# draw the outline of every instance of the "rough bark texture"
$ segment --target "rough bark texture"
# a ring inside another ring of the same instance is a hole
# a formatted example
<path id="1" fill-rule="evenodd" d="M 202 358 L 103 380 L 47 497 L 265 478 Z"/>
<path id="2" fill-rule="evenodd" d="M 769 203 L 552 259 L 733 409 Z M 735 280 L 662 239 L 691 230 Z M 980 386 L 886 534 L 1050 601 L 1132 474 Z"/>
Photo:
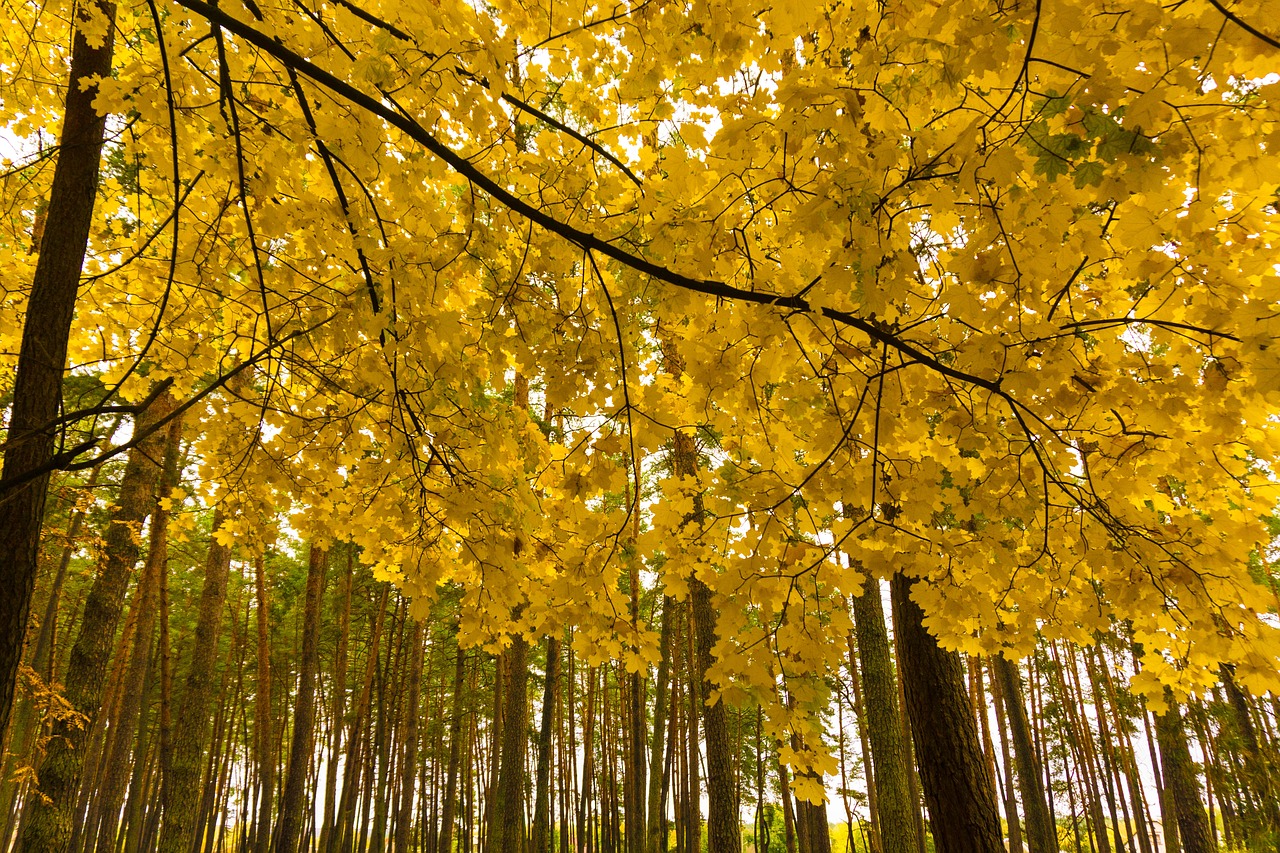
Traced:
<path id="1" fill-rule="evenodd" d="M 328 553 L 313 544 L 310 550 L 305 602 L 300 671 L 291 745 L 273 848 L 278 853 L 295 853 L 298 848 L 304 817 L 310 760 L 312 755 L 315 724 L 315 685 L 319 660 L 320 611 Z"/>
<path id="2" fill-rule="evenodd" d="M 170 422 L 164 456 L 163 475 L 156 491 L 156 502 L 150 527 L 147 559 L 135 593 L 133 607 L 138 613 L 133 644 L 121 694 L 121 707 L 109 734 L 104 778 L 95 798 L 95 808 L 100 820 L 97 849 L 102 853 L 116 850 L 119 815 L 131 769 L 129 757 L 141 713 L 144 688 L 150 668 L 158 608 L 159 586 L 167 561 L 169 512 L 160 505 L 178 483 L 180 446 L 182 439 L 182 419 L 179 415 Z"/>
<path id="3" fill-rule="evenodd" d="M 910 598 L 910 580 L 899 574 L 892 579 L 895 626 L 900 638 L 902 679 L 934 841 L 937 853 L 1004 853 L 997 803 L 990 775 L 985 768 L 975 717 L 963 680 L 963 672 L 958 655 L 942 650 L 923 625 L 923 612 Z"/>
<path id="4" fill-rule="evenodd" d="M 219 629 L 221 625 L 231 559 L 230 547 L 218 542 L 225 520 L 223 509 L 215 509 L 190 664 L 185 683 L 185 689 L 177 698 L 170 771 L 163 784 L 165 812 L 159 846 L 161 853 L 188 853 L 194 844 L 198 811 L 202 793 L 201 780 L 202 761 L 209 736 Z"/>
<path id="5" fill-rule="evenodd" d="M 265 579 L 265 558 L 259 555 L 255 564 L 256 623 L 257 633 L 255 705 L 255 736 L 260 789 L 253 848 L 256 853 L 268 853 L 270 845 L 270 822 L 275 785 L 276 764 L 273 752 L 275 742 L 271 714 L 270 646 L 269 613 Z M 333 725 L 337 727 L 341 724 L 336 717 Z"/>
<path id="6" fill-rule="evenodd" d="M 100 45 L 89 45 L 77 29 L 73 44 L 63 126 L 40 249 L 24 322 L 0 480 L 0 732 L 7 728 L 36 574 L 38 551 L 51 462 L 60 431 L 54 423 L 60 410 L 63 373 L 80 276 L 87 246 L 97 188 L 105 121 L 92 106 L 98 87 L 81 88 L 80 81 L 89 77 L 110 77 L 114 39 L 115 4 L 104 0 L 92 0 L 81 5 L 81 16 L 102 15 L 108 22 L 107 36 Z"/>
<path id="7" fill-rule="evenodd" d="M 1167 693 L 1168 711 L 1156 716 L 1156 731 L 1160 752 L 1164 783 L 1175 813 L 1181 849 L 1186 853 L 1211 853 L 1215 848 L 1210 831 L 1208 819 L 1202 800 L 1199 779 L 1189 751 L 1186 731 L 1180 711 L 1171 694 Z"/>
<path id="8" fill-rule="evenodd" d="M 852 601 L 863 690 L 865 694 L 868 735 L 870 741 L 879 828 L 884 853 L 916 853 L 918 845 L 909 784 L 910 769 L 902 734 L 901 712 L 897 700 L 898 693 L 890 652 L 889 640 L 878 582 L 870 578 L 867 590 Z"/>
<path id="9" fill-rule="evenodd" d="M 1056 830 L 1050 818 L 1046 794 L 1043 783 L 1044 775 L 1035 751 L 1023 697 L 1022 683 L 1016 665 L 1000 654 L 993 658 L 994 669 L 1000 684 L 1008 719 L 1017 771 L 1018 785 L 1025 815 L 1027 845 L 1030 853 L 1057 853 L 1059 848 Z"/>
<path id="10" fill-rule="evenodd" d="M 451 853 L 456 809 L 462 719 L 463 715 L 463 706 L 462 699 L 465 668 L 465 654 L 460 644 L 456 652 L 449 736 L 450 742 L 444 802 L 441 821 L 441 829 L 438 847 L 439 853 Z"/>
<path id="11" fill-rule="evenodd" d="M 715 688 L 707 676 L 713 660 L 712 652 L 716 637 L 716 615 L 713 607 L 711 590 L 699 579 L 693 578 L 690 584 L 697 638 L 696 665 L 701 681 L 702 715 L 706 741 L 707 785 L 709 806 L 708 811 L 708 849 L 714 853 L 737 853 L 741 849 L 739 816 L 736 801 L 732 758 L 733 750 L 728 730 L 727 709 L 722 700 L 708 706 L 707 699 Z"/>
<path id="12" fill-rule="evenodd" d="M 535 786 L 535 805 L 531 838 L 531 853 L 549 853 L 551 838 L 551 813 L 550 780 L 552 749 L 552 740 L 559 675 L 560 643 L 555 637 L 548 637 L 547 642 L 547 660 L 544 683 Z"/>
<path id="13" fill-rule="evenodd" d="M 40 797 L 33 797 L 20 840 L 18 849 L 32 853 L 64 850 L 73 830 L 75 797 L 84 766 L 88 736 L 102 704 L 104 689 L 128 586 L 141 551 L 136 532 L 153 507 L 154 491 L 161 466 L 166 438 L 164 431 L 155 431 L 131 450 L 105 540 L 102 559 L 85 602 L 79 632 L 70 654 L 64 695 L 74 709 L 85 717 L 86 725 L 78 725 L 66 719 L 55 720 L 48 750 L 38 770 Z M 164 396 L 151 404 L 138 421 L 135 429 L 146 430 L 171 410 L 172 401 Z"/>
<path id="14" fill-rule="evenodd" d="M 413 804 L 417 774 L 418 736 L 418 723 L 422 676 L 423 672 L 425 624 L 415 618 L 411 635 L 410 666 L 404 741 L 404 753 L 401 769 L 400 798 L 394 843 L 395 853 L 407 853 L 410 849 L 410 833 L 413 817 Z"/>
<path id="15" fill-rule="evenodd" d="M 527 703 L 527 640 L 518 635 L 502 656 L 505 672 L 503 698 L 503 728 L 497 790 L 494 805 L 496 812 L 494 837 L 490 839 L 489 850 L 493 853 L 524 853 L 524 811 L 525 751 Z"/>

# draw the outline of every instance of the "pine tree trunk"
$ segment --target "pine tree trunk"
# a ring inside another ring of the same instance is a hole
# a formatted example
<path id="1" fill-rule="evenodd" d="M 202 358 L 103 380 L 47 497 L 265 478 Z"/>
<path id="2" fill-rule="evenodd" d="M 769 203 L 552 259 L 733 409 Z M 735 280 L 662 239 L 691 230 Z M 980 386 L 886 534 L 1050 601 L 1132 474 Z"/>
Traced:
<path id="1" fill-rule="evenodd" d="M 414 625 L 410 640 L 410 666 L 404 739 L 404 751 L 401 770 L 401 786 L 394 847 L 395 853 L 409 853 L 410 829 L 412 823 L 418 749 L 418 722 L 424 652 L 424 623 L 413 619 Z"/>
<path id="2" fill-rule="evenodd" d="M 868 738 L 870 742 L 880 839 L 884 853 L 916 853 L 918 845 L 909 784 L 910 771 L 902 736 L 901 712 L 897 700 L 898 692 L 890 652 L 890 646 L 878 581 L 869 577 L 864 592 L 852 600 L 862 686 L 865 699 Z"/>
<path id="3" fill-rule="evenodd" d="M 1207 818 L 1201 796 L 1200 785 L 1188 747 L 1186 731 L 1181 714 L 1170 692 L 1166 691 L 1168 710 L 1156 716 L 1156 733 L 1160 751 L 1164 783 L 1177 820 L 1179 840 L 1184 853 L 1210 853 L 1214 848 Z"/>
<path id="4" fill-rule="evenodd" d="M 465 671 L 465 654 L 460 644 L 456 651 L 452 701 L 449 734 L 449 755 L 439 841 L 437 853 L 451 853 L 458 785 L 458 776 L 462 728 L 463 707 L 462 703 L 463 683 Z"/>
<path id="5" fill-rule="evenodd" d="M 224 508 L 215 509 L 190 662 L 184 689 L 178 696 L 176 707 L 176 724 L 173 731 L 171 765 L 163 786 L 165 814 L 159 845 L 159 853 L 189 853 L 195 840 L 198 811 L 203 795 L 201 769 L 209 736 L 219 632 L 223 615 L 232 549 L 219 541 L 226 521 Z"/>
<path id="6" fill-rule="evenodd" d="M 553 727 L 559 676 L 559 641 L 554 637 L 548 637 L 547 643 L 545 672 L 535 785 L 535 801 L 534 820 L 531 836 L 530 853 L 551 853 L 550 834 L 551 801 L 550 786 Z"/>
<path id="7" fill-rule="evenodd" d="M 84 768 L 87 738 L 100 708 L 129 580 L 139 557 L 140 547 L 134 534 L 154 506 L 154 491 L 165 447 L 166 433 L 156 430 L 131 450 L 107 533 L 102 562 L 85 601 L 79 632 L 71 653 L 66 680 L 65 698 L 88 723 L 80 727 L 63 718 L 54 723 L 52 739 L 38 772 L 40 796 L 30 798 L 30 807 L 17 848 L 24 853 L 51 853 L 64 850 L 72 834 L 77 791 Z M 136 430 L 146 430 L 171 411 L 172 401 L 166 396 L 155 400 L 137 421 Z"/>
<path id="8" fill-rule="evenodd" d="M 62 400 L 62 383 L 80 276 L 88 243 L 98 182 L 106 119 L 93 106 L 98 87 L 79 83 L 94 78 L 110 79 L 114 41 L 116 5 L 108 0 L 90 0 L 79 6 L 73 43 L 62 132 L 37 263 L 28 300 L 14 382 L 0 483 L 0 731 L 7 729 L 35 581 L 44 510 L 55 447 L 61 431 L 55 424 Z M 82 35 L 79 23 L 92 15 L 106 19 L 106 38 L 91 46 Z"/>
<path id="9" fill-rule="evenodd" d="M 667 723 L 668 683 L 670 679 L 671 657 L 672 610 L 675 605 L 670 596 L 663 596 L 660 641 L 660 657 L 655 685 L 654 713 L 649 758 L 648 812 L 647 819 L 648 853 L 664 853 L 666 845 L 664 822 L 667 790 L 664 784 L 665 769 L 664 753 L 664 739 Z"/>
<path id="10" fill-rule="evenodd" d="M 313 544 L 310 549 L 301 646 L 299 685 L 297 694 L 291 745 L 273 848 L 278 853 L 296 853 L 302 832 L 307 785 L 313 745 L 315 722 L 315 684 L 319 660 L 318 649 L 321 601 L 328 553 Z"/>
<path id="11" fill-rule="evenodd" d="M 1026 819 L 1026 837 L 1029 853 L 1057 853 L 1059 848 L 1056 831 L 1050 818 L 1043 783 L 1043 773 L 1034 747 L 1024 702 L 1021 678 L 1016 665 L 1001 654 L 991 658 L 996 677 L 999 681 L 1012 740 L 1019 790 Z"/>
<path id="12" fill-rule="evenodd" d="M 269 620 L 270 616 L 265 579 L 265 557 L 260 555 L 255 562 L 256 627 L 257 631 L 255 706 L 255 750 L 259 775 L 257 813 L 254 834 L 254 853 L 269 853 L 272 807 L 275 788 L 275 771 L 274 748 L 275 740 L 271 704 L 270 643 Z"/>
<path id="13" fill-rule="evenodd" d="M 152 514 L 147 558 L 134 597 L 134 607 L 138 613 L 133 645 L 121 692 L 121 706 L 111 731 L 105 757 L 105 777 L 95 797 L 99 818 L 97 851 L 107 853 L 116 849 L 119 815 L 131 768 L 129 759 L 141 712 L 144 687 L 152 661 L 160 582 L 167 563 L 169 511 L 160 504 L 178 483 L 180 448 L 182 437 L 182 416 L 170 420 L 163 463 L 163 473 L 156 492 L 156 506 Z"/>
<path id="14" fill-rule="evenodd" d="M 923 625 L 923 613 L 910 596 L 910 581 L 899 573 L 892 578 L 894 624 L 901 641 L 901 673 L 925 798 L 928 806 L 935 848 L 939 853 L 1004 853 L 996 796 L 983 758 L 973 711 L 964 685 L 963 672 L 958 655 L 942 650 Z"/>

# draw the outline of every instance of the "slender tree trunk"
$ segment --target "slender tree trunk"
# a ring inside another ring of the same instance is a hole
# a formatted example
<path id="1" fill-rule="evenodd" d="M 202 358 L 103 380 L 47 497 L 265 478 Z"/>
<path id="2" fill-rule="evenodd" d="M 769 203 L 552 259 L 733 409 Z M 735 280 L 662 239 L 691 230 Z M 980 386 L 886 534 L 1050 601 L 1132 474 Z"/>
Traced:
<path id="1" fill-rule="evenodd" d="M 1056 853 L 1059 849 L 1056 830 L 1050 818 L 1043 782 L 1043 774 L 1034 746 L 1024 703 L 1021 677 L 1015 664 L 1000 654 L 991 659 L 998 680 L 1008 720 L 1017 772 L 1018 785 L 1026 818 L 1026 837 L 1029 853 Z"/>
<path id="2" fill-rule="evenodd" d="M 404 751 L 401 770 L 401 786 L 394 847 L 395 853 L 409 853 L 410 829 L 412 821 L 418 750 L 418 722 L 424 651 L 424 623 L 419 620 L 413 620 L 414 625 L 410 640 L 410 664 L 404 742 Z"/>
<path id="3" fill-rule="evenodd" d="M 118 498 L 106 536 L 102 562 L 86 598 L 79 633 L 71 652 L 66 682 L 66 699 L 83 718 L 83 726 L 63 717 L 55 722 L 49 746 L 38 772 L 40 796 L 30 798 L 30 809 L 18 844 L 20 852 L 41 853 L 64 850 L 70 839 L 73 827 L 76 795 L 84 767 L 87 738 L 99 711 L 129 579 L 138 560 L 140 548 L 134 533 L 153 507 L 154 490 L 163 457 L 166 437 L 164 431 L 155 431 L 130 451 Z M 172 401 L 166 395 L 153 402 L 136 422 L 138 431 L 146 430 L 171 411 Z"/>
<path id="4" fill-rule="evenodd" d="M 320 850 L 329 850 L 336 830 L 338 789 L 337 780 L 338 759 L 341 753 L 341 739 L 345 721 L 346 685 L 349 651 L 351 604 L 355 546 L 348 544 L 345 549 L 346 555 L 346 568 L 341 581 L 341 600 L 337 644 L 334 665 L 334 682 L 330 716 L 329 760 L 326 766 L 325 804 L 321 827 L 320 840 Z"/>
<path id="5" fill-rule="evenodd" d="M 231 557 L 231 548 L 219 541 L 226 521 L 224 509 L 220 506 L 215 509 L 190 662 L 184 689 L 177 699 L 176 724 L 173 733 L 171 765 L 163 786 L 165 814 L 159 845 L 159 853 L 189 853 L 195 840 L 198 811 L 203 795 L 201 768 L 209 737 L 219 633 L 223 616 Z"/>
<path id="6" fill-rule="evenodd" d="M 910 596 L 910 580 L 896 573 L 891 581 L 896 627 L 901 639 L 901 671 L 924 792 L 937 853 L 1004 853 L 996 797 L 979 743 L 974 714 L 964 686 L 963 673 L 958 655 L 942 650 L 923 625 L 923 613 Z"/>
<path id="7" fill-rule="evenodd" d="M 1187 743 L 1187 736 L 1181 713 L 1170 692 L 1166 690 L 1167 711 L 1156 716 L 1156 732 L 1161 756 L 1164 779 L 1177 821 L 1180 842 L 1185 853 L 1211 853 L 1214 847 L 1201 795 L 1200 785 Z"/>
<path id="8" fill-rule="evenodd" d="M 110 0 L 89 0 L 78 7 L 60 144 L 30 297 L 27 302 L 0 478 L 0 731 L 7 729 L 37 570 L 39 545 L 50 472 L 55 463 L 54 452 L 61 431 L 56 422 L 62 400 L 62 383 L 79 282 L 88 242 L 98 182 L 106 118 L 93 108 L 97 85 L 80 86 L 82 81 L 111 77 L 116 7 Z M 83 35 L 82 22 L 94 18 L 94 30 L 106 22 L 106 36 L 91 45 Z"/>
<path id="9" fill-rule="evenodd" d="M 910 767 L 907 762 L 897 697 L 898 693 L 890 652 L 890 645 L 878 580 L 869 577 L 863 594 L 853 598 L 853 612 L 872 761 L 880 837 L 884 853 L 916 853 L 918 845 L 909 784 Z"/>
<path id="10" fill-rule="evenodd" d="M 527 668 L 527 640 L 518 635 L 502 656 L 503 671 L 502 736 L 494 747 L 499 753 L 499 768 L 494 805 L 496 816 L 492 825 L 496 831 L 489 844 L 489 853 L 524 853 L 524 803 L 525 757 L 528 673 Z"/>
<path id="11" fill-rule="evenodd" d="M 170 421 L 163 465 L 163 474 L 159 483 L 150 527 L 148 553 L 134 598 L 134 606 L 138 616 L 128 668 L 121 691 L 121 706 L 110 733 L 105 758 L 105 777 L 95 796 L 99 818 L 97 851 L 108 853 L 116 848 L 119 814 L 131 768 L 129 760 L 145 694 L 144 687 L 152 661 L 160 582 L 167 562 L 169 511 L 162 505 L 178 482 L 180 449 L 182 438 L 182 419 L 180 415 Z"/>
<path id="12" fill-rule="evenodd" d="M 441 822 L 441 829 L 437 853 L 451 853 L 458 784 L 458 775 L 462 729 L 463 708 L 462 701 L 465 666 L 465 654 L 460 644 L 456 652 L 449 736 L 449 756 L 444 799 Z"/>
<path id="13" fill-rule="evenodd" d="M 666 840 L 664 826 L 666 791 L 664 784 L 664 772 L 659 769 L 665 767 L 664 756 L 664 739 L 667 723 L 666 710 L 671 663 L 671 612 L 675 602 L 668 596 L 664 596 L 662 603 L 660 646 L 660 657 L 655 685 L 654 713 L 649 755 L 648 806 L 647 823 L 648 853 L 664 853 Z"/>
<path id="14" fill-rule="evenodd" d="M 300 671 L 291 746 L 273 849 L 278 853 L 296 853 L 302 832 L 309 771 L 313 746 L 315 722 L 315 684 L 318 665 L 318 644 L 320 628 L 320 613 L 327 559 L 327 552 L 313 544 L 310 549 L 301 648 Z"/>
<path id="15" fill-rule="evenodd" d="M 551 853 L 550 821 L 552 805 L 550 787 L 553 728 L 559 677 L 559 663 L 560 645 L 556 637 L 548 637 L 547 641 L 545 677 L 542 704 L 535 786 L 535 802 L 534 819 L 531 837 L 530 853 Z"/>
<path id="16" fill-rule="evenodd" d="M 259 555 L 255 563 L 255 584 L 257 643 L 255 700 L 255 725 L 257 764 L 259 775 L 256 825 L 254 831 L 255 853 L 269 853 L 272 807 L 275 788 L 276 763 L 274 759 L 275 739 L 271 705 L 270 640 L 269 620 L 270 616 L 265 577 L 265 556 Z"/>

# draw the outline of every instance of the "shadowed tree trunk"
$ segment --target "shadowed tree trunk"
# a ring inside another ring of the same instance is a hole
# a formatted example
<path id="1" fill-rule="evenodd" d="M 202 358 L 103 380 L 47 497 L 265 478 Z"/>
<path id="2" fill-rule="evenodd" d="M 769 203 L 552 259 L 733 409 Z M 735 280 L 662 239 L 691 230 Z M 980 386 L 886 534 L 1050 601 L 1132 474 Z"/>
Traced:
<path id="1" fill-rule="evenodd" d="M 72 814 L 85 762 L 87 739 L 99 711 L 128 586 L 141 549 L 135 533 L 153 507 L 154 492 L 166 441 L 165 432 L 156 430 L 131 450 L 106 538 L 101 564 L 86 598 L 79 631 L 70 656 L 66 680 L 66 698 L 74 710 L 83 716 L 83 724 L 63 717 L 55 721 L 48 749 L 38 771 L 40 796 L 30 798 L 30 810 L 20 838 L 19 849 L 32 853 L 63 850 L 68 845 L 76 816 Z M 153 402 L 138 420 L 135 429 L 144 432 L 172 410 L 172 399 L 164 395 Z"/>
<path id="2" fill-rule="evenodd" d="M 116 5 L 108 0 L 91 0 L 78 7 L 61 139 L 30 296 L 26 308 L 0 479 L 0 732 L 7 728 L 36 574 L 40 538 L 51 464 L 60 431 L 57 424 L 70 331 L 94 208 L 106 121 L 91 105 L 97 94 L 97 86 L 80 87 L 81 80 L 111 77 Z M 106 37 L 91 46 L 81 33 L 80 22 L 94 15 L 107 19 Z"/>
<path id="3" fill-rule="evenodd" d="M 538 760 L 536 771 L 534 820 L 531 836 L 531 853 L 550 853 L 550 815 L 551 811 L 550 784 L 552 739 L 559 674 L 560 643 L 555 637 L 547 637 L 547 656 L 542 705 L 542 716 L 539 735 Z"/>
<path id="4" fill-rule="evenodd" d="M 210 729 L 219 631 L 222 621 L 231 557 L 231 547 L 219 541 L 226 521 L 223 507 L 217 507 L 214 514 L 190 664 L 183 692 L 178 696 L 173 730 L 171 765 L 163 785 L 165 815 L 158 849 L 164 853 L 188 853 L 195 841 L 198 811 L 202 796 L 201 769 Z"/>
<path id="5" fill-rule="evenodd" d="M 992 659 L 1007 713 L 1017 772 L 1018 786 L 1025 815 L 1026 837 L 1029 853 L 1058 853 L 1058 844 L 1056 830 L 1050 818 L 1043 782 L 1043 773 L 1035 751 L 1023 698 L 1022 681 L 1016 665 L 1002 655 L 996 655 Z"/>
<path id="6" fill-rule="evenodd" d="M 1156 715 L 1156 732 L 1160 753 L 1164 783 L 1176 817 L 1181 848 L 1185 853 L 1210 853 L 1214 849 L 1207 816 L 1201 797 L 1200 783 L 1189 751 L 1186 731 L 1180 711 L 1170 692 L 1166 689 L 1168 708 L 1164 713 Z"/>
<path id="7" fill-rule="evenodd" d="M 313 748 L 315 721 L 315 690 L 319 653 L 320 612 L 328 553 L 314 544 L 310 548 L 301 648 L 299 686 L 296 700 L 293 734 L 273 847 L 276 853 L 296 853 L 303 828 L 307 786 Z"/>
<path id="8" fill-rule="evenodd" d="M 875 578 L 869 578 L 863 594 L 852 599 L 862 684 L 865 696 L 868 734 L 871 750 L 879 829 L 884 853 L 916 853 L 918 844 L 909 784 L 910 769 L 903 740 L 898 695 L 879 584 Z"/>
<path id="9" fill-rule="evenodd" d="M 910 580 L 900 573 L 892 578 L 893 608 L 902 651 L 901 672 L 917 758 L 937 853 L 1004 853 L 996 796 L 979 741 L 974 713 L 964 684 L 962 667 L 958 655 L 941 649 L 923 625 L 923 612 L 910 597 Z"/>

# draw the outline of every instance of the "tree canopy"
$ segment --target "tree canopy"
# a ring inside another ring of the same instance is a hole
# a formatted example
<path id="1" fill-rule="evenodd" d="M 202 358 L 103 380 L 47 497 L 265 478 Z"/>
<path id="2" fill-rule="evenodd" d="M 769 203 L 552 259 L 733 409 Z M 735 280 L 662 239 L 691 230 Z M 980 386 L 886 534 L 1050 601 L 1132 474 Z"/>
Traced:
<path id="1" fill-rule="evenodd" d="M 628 614 L 636 582 L 683 599 L 695 579 L 709 586 L 718 616 L 712 680 L 726 699 L 762 702 L 777 733 L 826 704 L 818 677 L 838 664 L 851 622 L 847 597 L 896 572 L 911 577 L 929 629 L 951 649 L 1028 654 L 1039 636 L 1084 642 L 1121 623 L 1146 652 L 1135 682 L 1153 701 L 1206 688 L 1225 661 L 1251 691 L 1280 690 L 1280 641 L 1272 555 L 1280 385 L 1280 285 L 1274 248 L 1280 233 L 1280 51 L 1263 0 L 934 2 L 909 0 L 758 4 L 734 0 L 602 4 L 260 0 L 5 4 L 1 121 L 17 149 L 5 166 L 0 350 L 12 364 L 43 231 L 74 23 L 91 43 L 116 29 L 112 76 L 79 81 L 108 120 L 105 160 L 70 341 L 69 376 L 94 378 L 66 393 L 62 449 L 49 468 L 86 469 L 140 438 L 100 433 L 108 415 L 164 391 L 182 402 L 206 500 L 227 508 L 220 538 L 268 543 L 282 533 L 351 541 L 425 608 L 442 585 L 462 591 L 463 639 L 497 647 L 575 624 L 584 651 L 638 668 L 657 661 L 658 636 Z M 814 690 L 784 707 L 772 687 L 777 669 Z M 676 437 L 693 442 L 694 465 L 676 464 Z"/>

